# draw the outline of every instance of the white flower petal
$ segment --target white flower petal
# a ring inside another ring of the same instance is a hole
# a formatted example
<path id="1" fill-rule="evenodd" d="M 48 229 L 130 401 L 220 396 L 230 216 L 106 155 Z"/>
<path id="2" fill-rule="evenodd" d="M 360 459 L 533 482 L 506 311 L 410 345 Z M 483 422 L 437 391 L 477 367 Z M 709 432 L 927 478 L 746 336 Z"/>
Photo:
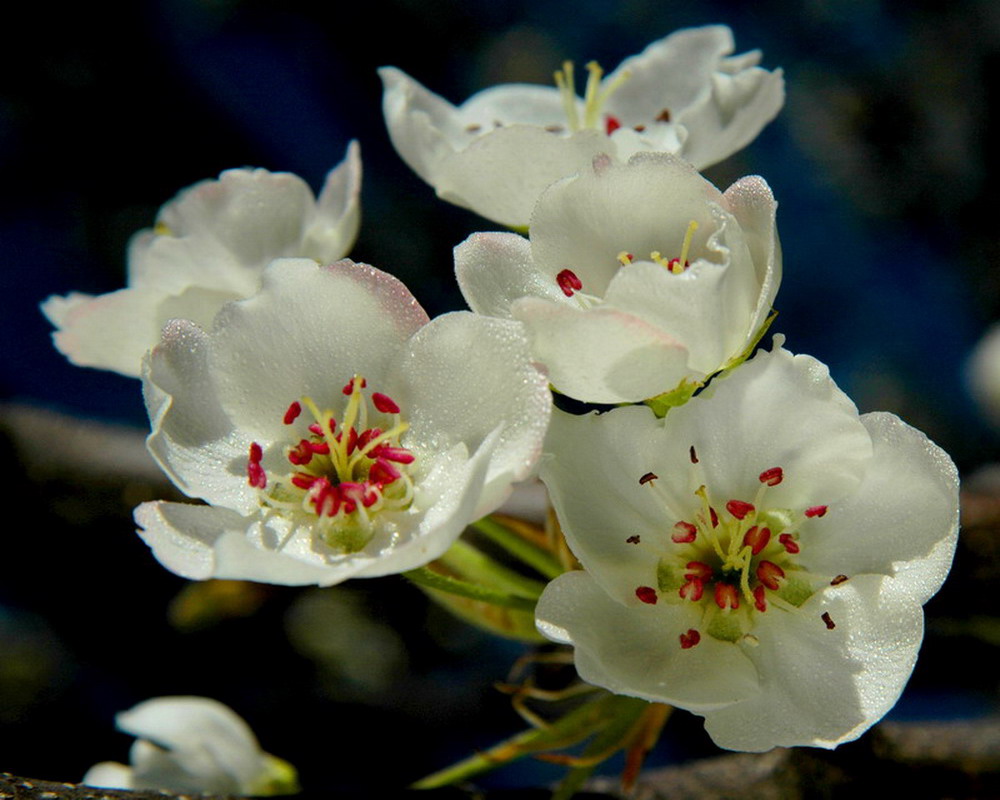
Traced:
<path id="1" fill-rule="evenodd" d="M 245 301 L 231 304 L 219 311 L 212 334 L 212 373 L 222 405 L 249 438 L 264 443 L 286 436 L 282 418 L 290 403 L 304 395 L 312 397 L 322 406 L 340 396 L 340 389 L 358 372 L 377 384 L 400 346 L 428 320 L 425 312 L 396 278 L 369 266 L 345 260 L 324 268 L 310 261 L 289 259 L 274 263 L 263 275 L 263 292 Z M 267 373 L 267 381 L 261 381 L 261 365 Z"/>
<path id="2" fill-rule="evenodd" d="M 249 441 L 242 437 L 220 404 L 209 356 L 209 337 L 200 327 L 186 320 L 174 320 L 164 329 L 162 341 L 149 355 L 144 377 L 144 394 L 152 430 L 147 440 L 147 448 L 178 488 L 190 496 L 245 513 L 256 507 L 255 499 L 246 481 L 246 459 Z"/>
<path id="3" fill-rule="evenodd" d="M 734 44 L 731 31 L 727 26 L 716 25 L 681 30 L 648 45 L 641 53 L 627 58 L 603 80 L 603 85 L 615 83 L 626 71 L 630 75 L 611 96 L 607 104 L 608 112 L 619 117 L 623 125 L 629 127 L 638 124 L 649 124 L 665 108 L 673 118 L 681 111 L 700 101 L 719 66 L 721 58 L 733 52 Z"/>
<path id="4" fill-rule="evenodd" d="M 753 696 L 758 690 L 758 678 L 752 664 L 737 647 L 706 637 L 695 647 L 684 650 L 679 645 L 680 635 L 697 626 L 700 618 L 691 608 L 679 605 L 659 604 L 655 606 L 629 607 L 616 602 L 607 596 L 590 575 L 582 572 L 571 572 L 560 576 L 546 586 L 536 609 L 536 623 L 540 631 L 549 638 L 574 644 L 576 669 L 584 680 L 617 693 L 678 705 L 691 710 L 702 712 Z"/>
<path id="5" fill-rule="evenodd" d="M 570 268 L 583 282 L 583 291 L 593 295 L 603 295 L 611 279 L 622 268 L 617 256 L 624 251 L 631 254 L 638 260 L 646 260 L 653 251 L 662 252 L 666 258 L 678 257 L 690 222 L 694 220 L 699 226 L 693 237 L 691 251 L 701 257 L 709 256 L 705 251 L 706 243 L 717 226 L 709 204 L 720 204 L 723 196 L 687 163 L 666 154 L 644 154 L 635 158 L 625 167 L 591 170 L 551 186 L 537 204 L 531 222 L 532 255 L 538 269 L 554 277 L 564 268 Z"/>
<path id="6" fill-rule="evenodd" d="M 547 367 L 552 385 L 561 393 L 599 403 L 625 402 L 654 395 L 668 387 L 675 387 L 687 374 L 687 351 L 683 344 L 656 327 L 635 316 L 610 308 L 596 308 L 585 311 L 528 297 L 518 300 L 513 307 L 514 316 L 525 323 L 531 340 L 532 353 Z"/>
<path id="7" fill-rule="evenodd" d="M 547 186 L 564 177 L 586 170 L 595 156 L 607 152 L 611 143 L 603 133 L 591 130 L 578 131 L 566 137 L 533 126 L 514 125 L 496 129 L 471 141 L 466 147 L 442 158 L 435 172 L 434 185 L 440 198 L 470 209 L 483 216 L 512 228 L 519 228 L 528 224 L 535 202 Z M 526 152 L 531 154 L 531 159 L 525 159 Z"/>
<path id="8" fill-rule="evenodd" d="M 510 318 L 513 301 L 525 296 L 533 296 L 561 303 L 564 296 L 552 277 L 538 270 L 532 261 L 530 242 L 523 237 L 512 233 L 475 233 L 455 248 L 455 270 L 459 286 L 467 303 L 474 312 L 493 317 Z"/>
<path id="9" fill-rule="evenodd" d="M 349 252 L 357 237 L 361 220 L 360 197 L 362 174 L 360 147 L 356 140 L 349 143 L 345 159 L 329 173 L 317 198 L 314 219 L 307 226 L 301 252 L 290 254 L 313 257 L 323 264 L 329 264 L 344 257 Z"/>
<path id="10" fill-rule="evenodd" d="M 856 738 L 894 706 L 912 670 L 923 634 L 923 616 L 919 603 L 887 577 L 864 575 L 814 596 L 795 613 L 763 614 L 755 632 L 761 645 L 745 650 L 760 674 L 761 694 L 706 715 L 706 729 L 719 746 L 735 750 L 764 751 L 773 747 L 807 745 L 830 748 Z M 819 617 L 826 612 L 836 627 L 830 631 Z"/>
<path id="11" fill-rule="evenodd" d="M 101 762 L 88 769 L 81 781 L 84 785 L 103 788 L 134 789 L 132 768 L 117 762 Z"/>
<path id="12" fill-rule="evenodd" d="M 937 591 L 949 570 L 957 537 L 959 514 L 957 502 L 958 478 L 954 465 L 945 453 L 922 433 L 904 423 L 891 413 L 873 413 L 862 416 L 861 420 L 871 435 L 874 453 L 861 486 L 845 500 L 832 506 L 828 515 L 814 521 L 808 536 L 803 532 L 803 558 L 813 571 L 835 575 L 869 573 L 896 575 L 894 586 L 906 586 L 919 603 L 924 603 Z M 835 527 L 841 534 L 833 535 L 823 529 Z"/>
<path id="13" fill-rule="evenodd" d="M 762 351 L 723 379 L 716 381 L 708 403 L 689 404 L 669 411 L 670 429 L 679 449 L 695 446 L 702 462 L 706 484 L 716 493 L 729 493 L 716 501 L 751 500 L 759 487 L 758 475 L 769 468 L 782 467 L 786 480 L 769 490 L 768 501 L 771 506 L 803 509 L 810 506 L 834 502 L 859 486 L 872 453 L 871 439 L 858 418 L 855 407 L 831 379 L 827 367 L 809 356 L 792 354 L 776 343 L 772 352 Z"/>
<path id="14" fill-rule="evenodd" d="M 513 321 L 482 317 L 464 311 L 440 316 L 419 330 L 410 340 L 398 364 L 400 403 L 413 410 L 410 418 L 411 428 L 401 441 L 418 452 L 445 451 L 461 441 L 473 453 L 491 436 L 495 435 L 489 470 L 477 512 L 481 516 L 496 509 L 509 493 L 512 483 L 526 478 L 539 457 L 551 410 L 551 398 L 546 379 L 532 366 L 526 337 L 521 326 Z"/>

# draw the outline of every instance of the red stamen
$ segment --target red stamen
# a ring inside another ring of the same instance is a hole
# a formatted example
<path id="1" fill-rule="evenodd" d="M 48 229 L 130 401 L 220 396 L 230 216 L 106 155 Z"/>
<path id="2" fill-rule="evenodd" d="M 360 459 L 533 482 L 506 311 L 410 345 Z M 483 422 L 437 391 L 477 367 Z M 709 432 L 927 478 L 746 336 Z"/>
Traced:
<path id="1" fill-rule="evenodd" d="M 756 570 L 756 575 L 761 584 L 772 590 L 776 590 L 780 587 L 780 583 L 785 577 L 785 573 L 783 569 L 773 562 L 764 560 L 759 563 Z"/>
<path id="2" fill-rule="evenodd" d="M 308 430 L 318 436 L 324 436 L 325 432 L 323 426 L 319 423 L 313 423 L 308 426 Z M 329 420 L 329 427 L 331 431 L 336 430 L 336 421 L 332 416 Z"/>
<path id="3" fill-rule="evenodd" d="M 301 405 L 297 400 L 296 402 L 291 403 L 284 415 L 283 420 L 284 424 L 288 425 L 295 421 L 301 413 L 302 409 Z"/>
<path id="4" fill-rule="evenodd" d="M 582 289 L 582 282 L 572 270 L 568 269 L 564 269 L 557 274 L 556 279 L 557 283 L 563 292 L 568 297 L 572 297 L 575 292 Z"/>
<path id="5" fill-rule="evenodd" d="M 848 576 L 842 574 L 838 574 L 835 578 L 831 580 L 830 585 L 835 586 L 842 584 L 848 580 Z"/>
<path id="6" fill-rule="evenodd" d="M 686 632 L 679 635 L 681 649 L 689 649 L 697 645 L 701 639 L 700 633 L 695 629 L 690 629 Z"/>
<path id="7" fill-rule="evenodd" d="M 328 455 L 330 451 L 329 444 L 325 442 L 306 442 L 307 446 L 313 453 L 323 455 Z"/>
<path id="8" fill-rule="evenodd" d="M 735 609 L 739 608 L 739 594 L 736 587 L 725 583 L 719 582 L 715 584 L 714 598 L 716 603 L 720 608 L 724 610 L 728 608 Z"/>
<path id="9" fill-rule="evenodd" d="M 687 563 L 686 567 L 685 578 L 690 579 L 696 578 L 700 580 L 705 580 L 710 579 L 713 573 L 711 567 L 703 562 L 692 561 Z"/>
<path id="10" fill-rule="evenodd" d="M 367 382 L 365 378 L 354 377 L 343 387 L 342 392 L 345 395 L 351 395 L 354 390 L 355 384 L 357 384 L 361 390 L 367 386 Z"/>
<path id="11" fill-rule="evenodd" d="M 695 541 L 697 530 L 696 526 L 688 522 L 680 521 L 673 526 L 674 533 L 670 536 L 675 543 L 689 543 Z"/>
<path id="12" fill-rule="evenodd" d="M 321 480 L 318 477 L 307 473 L 296 473 L 291 477 L 291 482 L 300 489 L 309 490 L 317 480 Z"/>
<path id="13" fill-rule="evenodd" d="M 613 132 L 621 127 L 621 123 L 619 119 L 612 115 L 606 113 L 605 118 L 606 135 L 610 136 Z"/>
<path id="14" fill-rule="evenodd" d="M 800 547 L 796 540 L 794 539 L 793 534 L 785 533 L 778 536 L 779 541 L 786 551 L 791 554 L 796 554 L 800 552 Z"/>
<path id="15" fill-rule="evenodd" d="M 743 541 L 743 546 L 750 546 L 752 549 L 752 555 L 757 555 L 766 547 L 769 542 L 771 537 L 771 532 L 767 527 L 761 528 L 755 525 L 748 530 L 745 535 Z"/>
<path id="16" fill-rule="evenodd" d="M 781 467 L 772 467 L 760 473 L 759 478 L 760 482 L 769 486 L 775 486 L 781 483 L 783 479 L 783 471 Z"/>
<path id="17" fill-rule="evenodd" d="M 266 488 L 267 482 L 266 474 L 259 462 L 253 461 L 248 461 L 247 470 L 249 485 L 260 490 Z"/>
<path id="18" fill-rule="evenodd" d="M 742 520 L 748 515 L 756 510 L 753 504 L 738 500 L 729 500 L 726 505 L 727 510 L 735 519 Z"/>
<path id="19" fill-rule="evenodd" d="M 655 605 L 658 600 L 657 593 L 655 589 L 649 586 L 640 586 L 636 588 L 635 593 L 636 597 L 642 602 L 646 604 Z"/>
<path id="20" fill-rule="evenodd" d="M 827 505 L 821 505 L 819 506 L 814 506 L 806 509 L 804 513 L 806 517 L 810 518 L 815 517 L 822 517 L 827 513 L 828 507 Z"/>
<path id="21" fill-rule="evenodd" d="M 370 457 L 381 457 L 394 462 L 404 464 L 411 464 L 415 459 L 415 455 L 405 448 L 398 447 L 394 447 L 383 444 L 376 447 L 369 454 Z"/>
<path id="22" fill-rule="evenodd" d="M 713 528 L 717 528 L 719 524 L 718 516 L 716 510 L 712 507 L 709 508 L 710 514 L 710 518 L 711 524 Z"/>
<path id="23" fill-rule="evenodd" d="M 633 544 L 640 544 L 640 535 L 633 535 L 624 540 L 628 543 Z"/>
<path id="24" fill-rule="evenodd" d="M 371 482 L 383 485 L 391 483 L 400 478 L 401 474 L 389 461 L 383 458 L 377 458 L 370 468 L 368 478 Z"/>
<path id="25" fill-rule="evenodd" d="M 372 394 L 372 401 L 377 410 L 383 413 L 392 414 L 398 414 L 400 410 L 399 406 L 388 396 L 382 393 L 376 392 Z"/>
<path id="26" fill-rule="evenodd" d="M 668 271 L 674 274 L 679 274 L 691 266 L 689 260 L 685 260 L 681 269 L 675 269 L 682 266 L 679 258 L 673 258 L 668 261 Z"/>
<path id="27" fill-rule="evenodd" d="M 289 450 L 287 457 L 290 463 L 297 466 L 305 465 L 310 463 L 313 457 L 314 453 L 311 442 L 303 438 L 297 446 Z"/>
<path id="28" fill-rule="evenodd" d="M 698 459 L 694 445 L 691 445 L 689 449 L 689 457 L 692 464 L 696 464 L 699 463 L 699 459 Z"/>
<path id="29" fill-rule="evenodd" d="M 828 630 L 833 630 L 836 626 L 829 613 L 830 612 L 825 612 L 820 616 Z"/>
<path id="30" fill-rule="evenodd" d="M 359 436 L 357 442 L 358 449 L 363 449 L 374 439 L 375 439 L 382 434 L 382 430 L 378 428 L 370 428 L 363 431 Z"/>
<path id="31" fill-rule="evenodd" d="M 693 578 L 679 588 L 679 596 L 683 599 L 693 602 L 697 602 L 702 598 L 704 590 L 704 582 Z"/>
<path id="32" fill-rule="evenodd" d="M 261 446 L 258 443 L 254 442 L 250 444 L 249 453 L 249 460 L 254 463 L 259 463 L 262 459 L 263 454 Z"/>
<path id="33" fill-rule="evenodd" d="M 652 472 L 646 472 L 639 480 L 639 484 L 644 485 L 658 479 L 658 475 Z"/>
<path id="34" fill-rule="evenodd" d="M 767 611 L 767 604 L 765 594 L 765 586 L 759 585 L 753 590 L 754 604 L 758 611 L 763 612 Z"/>

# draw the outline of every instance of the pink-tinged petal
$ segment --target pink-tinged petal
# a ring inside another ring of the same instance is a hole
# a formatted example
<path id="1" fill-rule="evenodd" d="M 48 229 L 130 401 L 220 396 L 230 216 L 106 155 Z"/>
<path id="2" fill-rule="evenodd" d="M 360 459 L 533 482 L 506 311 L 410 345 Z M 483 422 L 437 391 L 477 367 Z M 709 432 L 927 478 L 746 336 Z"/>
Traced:
<path id="1" fill-rule="evenodd" d="M 888 413 L 874 413 L 861 416 L 861 421 L 870 433 L 875 452 L 858 490 L 842 501 L 831 505 L 829 513 L 804 525 L 800 541 L 804 559 L 811 570 L 821 573 L 855 575 L 865 573 L 895 575 L 894 587 L 906 587 L 918 603 L 924 603 L 937 591 L 949 570 L 957 537 L 959 513 L 958 476 L 954 465 L 945 453 L 922 433 Z"/>
<path id="2" fill-rule="evenodd" d="M 617 693 L 680 706 L 701 713 L 753 697 L 758 689 L 758 678 L 752 664 L 739 648 L 703 634 L 696 645 L 683 648 L 680 638 L 699 628 L 701 615 L 688 604 L 643 604 L 637 598 L 631 606 L 619 603 L 607 596 L 588 573 L 577 571 L 559 576 L 546 587 L 536 609 L 536 626 L 548 638 L 573 645 L 575 663 L 580 676 L 588 682 Z"/>
<path id="3" fill-rule="evenodd" d="M 166 296 L 156 289 L 124 289 L 97 297 L 76 293 L 64 297 L 52 296 L 42 305 L 42 311 L 58 329 L 51 335 L 56 348 L 74 364 L 112 370 L 129 377 L 139 377 L 144 353 L 158 341 L 161 324 L 159 308 Z"/>
<path id="4" fill-rule="evenodd" d="M 636 401 L 672 389 L 692 374 L 687 363 L 688 353 L 684 345 L 660 329 L 631 314 L 611 308 L 593 308 L 586 311 L 530 297 L 516 301 L 513 307 L 514 316 L 526 324 L 534 355 L 548 369 L 550 382 L 560 392 L 588 402 L 611 403 Z"/>
<path id="5" fill-rule="evenodd" d="M 551 277 L 539 271 L 532 261 L 530 242 L 523 237 L 512 233 L 475 233 L 455 248 L 455 271 L 459 286 L 470 308 L 478 314 L 503 318 L 511 318 L 511 305 L 521 297 L 530 296 L 561 302 L 564 296 Z"/>
<path id="6" fill-rule="evenodd" d="M 306 394 L 322 406 L 340 397 L 344 382 L 359 371 L 376 386 L 402 344 L 428 320 L 425 312 L 399 280 L 370 266 L 345 260 L 324 268 L 309 260 L 287 260 L 276 261 L 264 272 L 262 292 L 249 299 L 226 306 L 218 314 L 212 334 L 212 371 L 223 407 L 251 439 L 269 441 L 285 437 L 282 419 L 289 402 Z"/>
<path id="7" fill-rule="evenodd" d="M 745 700 L 706 714 L 706 729 L 719 747 L 760 753 L 777 746 L 813 746 L 831 748 L 856 738 L 894 706 L 913 668 L 923 633 L 923 614 L 919 604 L 891 578 L 866 574 L 812 596 L 795 614 L 772 608 L 759 616 L 754 632 L 760 645 L 743 650 L 760 675 L 761 691 Z"/>
<path id="8" fill-rule="evenodd" d="M 463 443 L 473 455 L 487 440 L 495 439 L 482 495 L 476 511 L 480 516 L 494 510 L 509 494 L 512 482 L 528 478 L 539 456 L 551 412 L 551 397 L 546 379 L 533 364 L 525 335 L 519 323 L 460 312 L 439 316 L 415 334 L 401 354 L 398 365 L 399 386 L 392 391 L 403 409 L 410 409 L 409 421 L 411 426 L 401 443 L 424 454 Z"/>
<path id="9" fill-rule="evenodd" d="M 317 198 L 315 213 L 311 222 L 307 224 L 301 251 L 293 255 L 311 257 L 323 264 L 329 264 L 346 256 L 356 240 L 361 220 L 360 196 L 362 176 L 360 147 L 357 141 L 351 141 L 348 146 L 344 160 L 329 173 Z"/>

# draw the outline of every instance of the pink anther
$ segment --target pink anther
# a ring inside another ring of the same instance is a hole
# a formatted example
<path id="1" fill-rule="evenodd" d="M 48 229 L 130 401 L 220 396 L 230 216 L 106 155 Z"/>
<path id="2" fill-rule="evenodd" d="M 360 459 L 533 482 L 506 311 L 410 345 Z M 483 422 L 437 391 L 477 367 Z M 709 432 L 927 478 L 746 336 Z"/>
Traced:
<path id="1" fill-rule="evenodd" d="M 690 649 L 697 645 L 701 639 L 700 633 L 695 629 L 690 629 L 686 632 L 679 635 L 681 649 Z"/>
<path id="2" fill-rule="evenodd" d="M 759 478 L 760 482 L 769 486 L 775 486 L 781 483 L 783 479 L 783 471 L 781 467 L 772 467 L 760 473 Z"/>
<path id="3" fill-rule="evenodd" d="M 636 597 L 645 604 L 656 605 L 658 598 L 656 590 L 652 587 L 648 586 L 640 586 L 636 588 L 635 593 Z"/>
<path id="4" fill-rule="evenodd" d="M 780 543 L 789 554 L 796 554 L 800 552 L 800 547 L 793 534 L 787 533 L 782 533 L 778 538 Z"/>
<path id="5" fill-rule="evenodd" d="M 758 563 L 756 571 L 756 578 L 767 588 L 773 590 L 777 590 L 780 586 L 781 581 L 785 578 L 785 572 L 781 567 L 770 561 L 764 560 Z"/>
<path id="6" fill-rule="evenodd" d="M 605 125 L 606 135 L 610 136 L 613 132 L 621 127 L 621 123 L 618 118 L 609 114 L 605 114 Z"/>
<path id="7" fill-rule="evenodd" d="M 721 582 L 715 584 L 714 599 L 719 608 L 724 609 L 730 608 L 735 609 L 739 608 L 739 592 L 735 586 Z"/>
<path id="8" fill-rule="evenodd" d="M 680 587 L 679 592 L 679 596 L 683 599 L 693 602 L 697 602 L 702 598 L 704 590 L 704 585 L 703 581 L 696 579 L 691 579 Z"/>
<path id="9" fill-rule="evenodd" d="M 814 506 L 806 509 L 804 513 L 806 517 L 810 518 L 815 517 L 822 517 L 828 512 L 828 505 L 820 505 L 818 506 Z"/>
<path id="10" fill-rule="evenodd" d="M 766 594 L 765 587 L 759 584 L 753 591 L 754 600 L 754 604 L 758 611 L 763 612 L 767 610 Z"/>
<path id="11" fill-rule="evenodd" d="M 567 297 L 572 297 L 575 292 L 582 289 L 582 282 L 576 274 L 571 269 L 564 269 L 557 274 L 556 279 L 557 283 L 563 292 Z"/>
<path id="12" fill-rule="evenodd" d="M 755 507 L 753 504 L 739 500 L 731 500 L 726 503 L 726 510 L 735 518 L 742 521 L 747 515 L 755 511 Z"/>
<path id="13" fill-rule="evenodd" d="M 398 414 L 400 411 L 399 405 L 388 396 L 382 393 L 376 392 L 372 394 L 372 401 L 378 411 L 389 414 Z"/>
<path id="14" fill-rule="evenodd" d="M 362 377 L 360 378 L 356 376 L 349 381 L 342 389 L 342 393 L 349 396 L 353 393 L 356 384 L 360 390 L 364 388 L 368 385 L 366 379 Z"/>
<path id="15" fill-rule="evenodd" d="M 760 527 L 755 525 L 748 530 L 745 535 L 743 541 L 743 546 L 750 546 L 752 555 L 757 555 L 766 547 L 770 540 L 771 536 L 771 531 L 765 527 Z"/>
<path id="16" fill-rule="evenodd" d="M 711 567 L 707 564 L 697 561 L 691 561 L 686 564 L 685 578 L 690 579 L 696 578 L 700 580 L 707 580 L 712 577 L 713 572 Z"/>
<path id="17" fill-rule="evenodd" d="M 697 532 L 696 526 L 688 522 L 680 521 L 673 526 L 673 532 L 670 538 L 676 543 L 689 543 L 695 541 Z"/>
<path id="18" fill-rule="evenodd" d="M 383 458 L 377 458 L 372 465 L 369 471 L 368 480 L 374 483 L 381 484 L 388 484 L 393 482 L 401 477 L 401 473 L 387 460 Z"/>
<path id="19" fill-rule="evenodd" d="M 381 457 L 387 460 L 402 464 L 411 464 L 415 459 L 415 455 L 407 449 L 400 447 L 395 447 L 384 444 L 376 447 L 368 454 L 372 457 Z"/>
<path id="20" fill-rule="evenodd" d="M 302 407 L 298 401 L 293 401 L 286 411 L 283 418 L 284 424 L 288 425 L 294 422 L 301 413 Z"/>

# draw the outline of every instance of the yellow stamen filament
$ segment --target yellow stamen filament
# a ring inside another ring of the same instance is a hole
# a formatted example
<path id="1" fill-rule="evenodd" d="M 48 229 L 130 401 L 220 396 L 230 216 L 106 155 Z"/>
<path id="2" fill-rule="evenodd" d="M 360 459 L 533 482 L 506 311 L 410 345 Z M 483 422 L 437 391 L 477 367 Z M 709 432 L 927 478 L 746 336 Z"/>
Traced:
<path id="1" fill-rule="evenodd" d="M 711 506 L 707 494 L 707 490 L 704 484 L 694 492 L 702 499 L 701 529 L 706 535 L 720 559 L 724 562 L 728 559 L 716 537 L 712 527 Z"/>
<path id="2" fill-rule="evenodd" d="M 584 128 L 594 128 L 598 124 L 601 104 L 599 100 L 599 88 L 601 79 L 603 75 L 603 70 L 596 61 L 591 61 L 585 66 L 589 73 L 584 98 Z"/>
<path id="3" fill-rule="evenodd" d="M 682 248 L 677 267 L 677 272 L 683 271 L 684 267 L 688 260 L 688 256 L 693 236 L 699 226 L 695 220 L 691 220 L 688 225 L 683 242 Z"/>
<path id="4" fill-rule="evenodd" d="M 570 130 L 574 132 L 580 130 L 580 125 L 577 111 L 574 72 L 574 66 L 572 61 L 567 60 L 563 62 L 562 70 L 557 70 L 554 74 L 556 85 L 560 92 L 566 117 Z"/>
<path id="5" fill-rule="evenodd" d="M 623 250 L 617 255 L 617 259 L 622 266 L 626 266 L 632 263 L 633 259 L 628 252 Z"/>

